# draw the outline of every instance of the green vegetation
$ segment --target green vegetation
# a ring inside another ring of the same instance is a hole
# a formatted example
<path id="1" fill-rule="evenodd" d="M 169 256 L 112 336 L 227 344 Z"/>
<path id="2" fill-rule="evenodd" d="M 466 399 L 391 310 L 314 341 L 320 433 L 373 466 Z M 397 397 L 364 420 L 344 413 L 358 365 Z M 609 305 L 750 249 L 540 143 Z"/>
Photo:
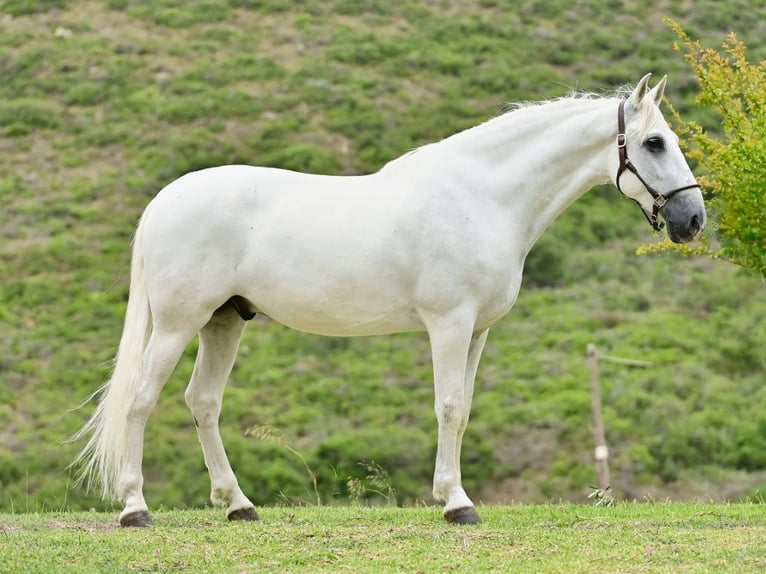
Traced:
<path id="1" fill-rule="evenodd" d="M 296 507 L 263 509 L 261 523 L 226 523 L 221 514 L 211 510 L 157 512 L 155 526 L 149 530 L 118 530 L 111 515 L 91 513 L 0 515 L 0 559 L 7 574 L 60 572 L 81 574 L 134 571 L 171 573 L 340 572 L 458 572 L 579 573 L 622 572 L 645 573 L 757 573 L 766 568 L 766 551 L 762 548 L 766 519 L 760 505 L 673 504 L 629 504 L 611 508 L 572 505 L 500 506 L 480 509 L 485 522 L 477 527 L 461 528 L 444 523 L 437 508 Z"/>
<path id="2" fill-rule="evenodd" d="M 93 405 L 77 408 L 107 377 L 120 334 L 127 293 L 130 236 L 144 205 L 163 185 L 187 171 L 211 165 L 243 162 L 330 173 L 364 173 L 420 144 L 481 122 L 509 101 L 555 97 L 576 88 L 601 92 L 638 79 L 647 71 L 670 74 L 669 96 L 683 117 L 715 129 L 718 119 L 694 104 L 697 88 L 692 70 L 672 48 L 675 35 L 661 20 L 669 14 L 696 38 L 714 43 L 736 28 L 754 61 L 766 57 L 766 8 L 759 2 L 703 0 L 626 3 L 579 1 L 468 2 L 263 0 L 147 1 L 16 1 L 0 3 L 0 467 L 0 509 L 16 512 L 112 507 L 72 486 L 66 467 L 80 447 L 63 441 L 84 422 Z M 766 300 L 763 282 L 721 262 L 677 257 L 635 258 L 635 245 L 650 236 L 640 214 L 612 188 L 602 188 L 575 204 L 541 241 L 528 262 L 525 286 L 515 310 L 493 330 L 479 374 L 473 416 L 464 442 L 464 483 L 478 502 L 585 500 L 595 479 L 591 461 L 588 376 L 584 358 L 587 342 L 612 355 L 654 361 L 651 370 L 605 364 L 602 370 L 605 417 L 615 498 L 734 498 L 747 497 L 766 485 L 766 352 Z M 303 501 L 384 503 L 429 503 L 435 438 L 429 351 L 423 334 L 349 340 L 316 338 L 257 320 L 246 332 L 222 413 L 224 439 L 244 490 L 260 505 Z M 167 387 L 148 429 L 145 468 L 148 504 L 183 508 L 207 505 L 209 487 L 193 424 L 182 397 L 196 351 L 192 346 Z M 269 426 L 279 431 L 284 443 L 259 440 L 244 431 Z M 392 491 L 378 488 L 367 476 L 375 466 L 387 472 Z"/>
<path id="3" fill-rule="evenodd" d="M 716 236 L 722 242 L 717 249 L 707 253 L 715 257 L 723 257 L 754 271 L 766 279 L 766 212 L 764 208 L 765 193 L 763 184 L 766 171 L 766 59 L 759 64 L 748 63 L 745 45 L 732 33 L 723 44 L 721 51 L 703 48 L 699 41 L 694 41 L 674 22 L 674 29 L 684 43 L 687 52 L 686 58 L 693 68 L 701 84 L 701 92 L 697 99 L 699 103 L 712 107 L 720 116 L 724 134 L 723 140 L 708 133 L 699 124 L 692 122 L 683 125 L 684 133 L 691 142 L 690 156 L 706 169 L 707 177 L 701 182 L 712 189 L 711 211 L 716 225 Z"/>

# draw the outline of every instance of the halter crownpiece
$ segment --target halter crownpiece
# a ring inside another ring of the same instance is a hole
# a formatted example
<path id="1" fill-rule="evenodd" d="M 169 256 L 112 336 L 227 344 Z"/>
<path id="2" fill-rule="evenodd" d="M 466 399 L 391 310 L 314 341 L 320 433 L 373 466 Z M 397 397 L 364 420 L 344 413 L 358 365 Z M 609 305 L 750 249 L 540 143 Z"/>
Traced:
<path id="1" fill-rule="evenodd" d="M 663 194 L 657 191 L 648 184 L 640 175 L 637 170 L 628 157 L 624 110 L 626 100 L 622 100 L 619 105 L 618 110 L 618 126 L 617 143 L 619 155 L 619 166 L 616 177 L 616 185 L 619 191 L 625 195 L 620 186 L 620 178 L 626 170 L 631 172 L 644 186 L 653 199 L 652 210 L 650 214 L 637 200 L 634 200 L 639 206 L 650 224 L 655 231 L 661 231 L 664 227 L 664 223 L 659 220 L 659 212 L 674 195 L 678 193 L 689 189 L 700 188 L 700 185 L 696 183 L 674 189 Z"/>

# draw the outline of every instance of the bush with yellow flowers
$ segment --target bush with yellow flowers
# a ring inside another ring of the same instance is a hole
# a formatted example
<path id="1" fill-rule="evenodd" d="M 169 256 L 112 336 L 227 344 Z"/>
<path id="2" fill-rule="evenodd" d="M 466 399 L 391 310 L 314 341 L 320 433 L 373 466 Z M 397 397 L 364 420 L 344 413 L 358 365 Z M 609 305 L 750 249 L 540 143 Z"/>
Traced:
<path id="1" fill-rule="evenodd" d="M 708 205 L 715 239 L 708 238 L 702 247 L 680 248 L 688 253 L 702 253 L 731 261 L 766 277 L 766 61 L 754 64 L 747 61 L 745 44 L 732 32 L 718 49 L 704 48 L 699 41 L 691 39 L 678 23 L 667 20 L 681 41 L 674 46 L 677 51 L 685 51 L 685 58 L 692 67 L 701 87 L 697 102 L 714 110 L 720 116 L 721 134 L 712 134 L 695 121 L 683 121 L 676 113 L 677 129 L 683 140 L 689 158 L 697 161 L 704 174 L 699 179 L 709 198 Z M 668 242 L 641 247 L 640 252 L 660 251 L 668 247 Z"/>

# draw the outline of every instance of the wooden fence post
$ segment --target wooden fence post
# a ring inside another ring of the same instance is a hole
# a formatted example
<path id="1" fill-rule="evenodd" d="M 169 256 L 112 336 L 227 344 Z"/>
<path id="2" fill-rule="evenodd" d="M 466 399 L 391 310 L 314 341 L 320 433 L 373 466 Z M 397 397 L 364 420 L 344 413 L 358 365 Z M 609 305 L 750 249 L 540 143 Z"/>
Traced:
<path id="1" fill-rule="evenodd" d="M 587 344 L 586 356 L 591 378 L 593 428 L 595 443 L 594 455 L 600 490 L 605 492 L 611 485 L 608 464 L 609 451 L 607 445 L 601 407 L 601 393 L 598 366 L 599 359 L 612 363 L 634 367 L 653 367 L 653 362 L 603 355 L 599 356 L 595 344 Z"/>
<path id="2" fill-rule="evenodd" d="M 608 464 L 608 449 L 606 440 L 601 408 L 601 397 L 599 376 L 598 369 L 598 359 L 595 345 L 588 343 L 587 350 L 587 360 L 591 377 L 593 429 L 595 442 L 595 448 L 594 455 L 599 484 L 599 489 L 605 492 L 610 485 L 610 478 Z"/>

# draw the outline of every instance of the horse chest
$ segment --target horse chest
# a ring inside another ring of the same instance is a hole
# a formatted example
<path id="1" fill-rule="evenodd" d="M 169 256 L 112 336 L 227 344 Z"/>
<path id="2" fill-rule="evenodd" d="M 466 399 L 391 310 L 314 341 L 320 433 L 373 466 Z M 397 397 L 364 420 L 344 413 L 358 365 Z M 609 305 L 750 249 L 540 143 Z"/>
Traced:
<path id="1" fill-rule="evenodd" d="M 521 282 L 521 271 L 514 273 L 509 273 L 504 282 L 498 283 L 497 288 L 494 293 L 485 299 L 477 314 L 477 326 L 481 329 L 487 328 L 499 320 L 507 314 L 516 302 L 520 290 Z"/>

